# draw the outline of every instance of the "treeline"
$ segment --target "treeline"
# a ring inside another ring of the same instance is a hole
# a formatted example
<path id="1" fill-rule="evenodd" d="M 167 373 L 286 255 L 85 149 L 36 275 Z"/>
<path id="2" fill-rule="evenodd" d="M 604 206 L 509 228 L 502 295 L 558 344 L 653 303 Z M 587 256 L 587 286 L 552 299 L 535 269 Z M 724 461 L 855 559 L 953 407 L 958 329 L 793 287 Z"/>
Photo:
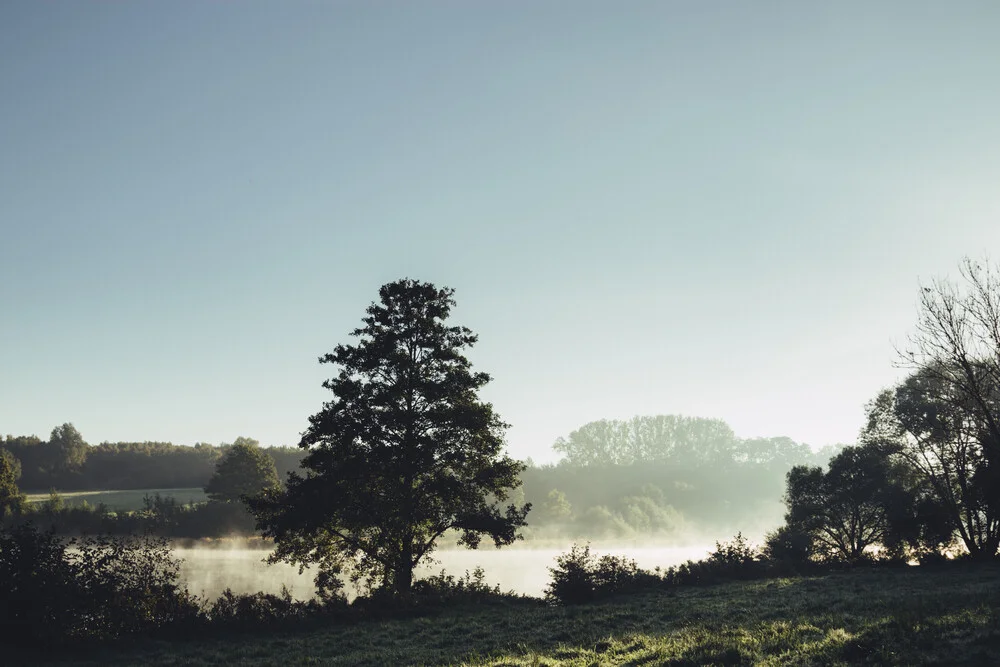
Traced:
<path id="1" fill-rule="evenodd" d="M 559 464 L 528 468 L 521 474 L 523 499 L 533 504 L 528 519 L 531 536 L 619 538 L 654 535 L 671 539 L 708 531 L 762 530 L 780 521 L 780 501 L 787 473 L 793 466 L 823 464 L 844 446 L 829 446 L 817 452 L 786 437 L 740 439 L 723 420 L 664 415 L 635 417 L 628 420 L 602 420 L 589 423 L 557 441 L 553 448 L 565 457 Z"/>
<path id="2" fill-rule="evenodd" d="M 672 415 L 636 416 L 629 420 L 601 420 L 588 423 L 555 442 L 553 449 L 564 456 L 564 463 L 573 466 L 628 466 L 638 464 L 660 463 L 691 469 L 709 466 L 757 466 L 786 470 L 795 464 L 824 462 L 838 450 L 839 446 L 828 446 L 814 453 L 809 446 L 784 437 L 742 439 L 737 437 L 729 425 L 722 420 Z"/>
<path id="3" fill-rule="evenodd" d="M 553 445 L 565 458 L 557 465 L 529 466 L 520 474 L 522 486 L 514 490 L 514 504 L 532 503 L 526 536 L 540 538 L 624 539 L 649 536 L 677 539 L 708 531 L 719 533 L 741 529 L 759 532 L 780 522 L 785 475 L 795 465 L 815 466 L 826 462 L 841 447 L 829 447 L 819 453 L 786 437 L 739 439 L 725 421 L 666 415 L 590 422 Z M 33 436 L 8 436 L 0 440 L 20 488 L 28 491 L 128 489 L 206 488 L 228 453 L 259 450 L 273 463 L 279 483 L 298 467 L 305 452 L 297 447 L 259 447 L 256 441 L 241 437 L 231 444 L 182 446 L 160 442 L 87 444 L 71 423 L 54 428 L 47 442 Z M 253 527 L 236 493 L 227 499 L 240 507 L 183 507 L 166 499 L 150 498 L 152 505 L 130 515 L 110 512 L 101 507 L 59 508 L 53 500 L 37 519 L 60 532 L 79 533 L 98 531 L 125 534 L 132 528 L 173 537 L 214 537 L 229 531 L 252 535 Z"/>
<path id="4" fill-rule="evenodd" d="M 80 491 L 114 489 L 202 488 L 208 483 L 219 461 L 228 449 L 239 442 L 257 442 L 247 438 L 237 438 L 236 442 L 217 445 L 198 443 L 193 446 L 176 445 L 168 442 L 106 442 L 90 446 L 73 425 L 68 423 L 54 428 L 49 439 L 44 441 L 36 436 L 8 436 L 0 438 L 0 451 L 8 451 L 19 471 L 19 487 L 25 491 L 37 492 L 55 489 L 62 491 Z M 266 447 L 262 450 L 273 460 L 281 480 L 298 467 L 304 453 L 295 447 Z"/>

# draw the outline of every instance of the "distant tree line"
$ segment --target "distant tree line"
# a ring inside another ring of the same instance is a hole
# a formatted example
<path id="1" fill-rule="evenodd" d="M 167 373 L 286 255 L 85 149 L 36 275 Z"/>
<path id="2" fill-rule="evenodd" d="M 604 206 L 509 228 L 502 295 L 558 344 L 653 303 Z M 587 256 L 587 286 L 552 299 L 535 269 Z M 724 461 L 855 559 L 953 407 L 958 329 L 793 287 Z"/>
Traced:
<path id="1" fill-rule="evenodd" d="M 555 442 L 553 449 L 564 456 L 562 464 L 573 466 L 626 466 L 657 463 L 688 469 L 695 469 L 710 466 L 758 466 L 786 470 L 793 465 L 809 461 L 824 461 L 837 450 L 834 445 L 814 454 L 809 446 L 784 437 L 739 439 L 726 422 L 721 420 L 673 415 L 636 416 L 629 420 L 601 420 L 588 423 Z"/>
<path id="2" fill-rule="evenodd" d="M 233 444 L 216 445 L 198 443 L 193 446 L 174 445 L 168 442 L 106 442 L 90 446 L 72 424 L 67 423 L 53 429 L 49 439 L 44 441 L 36 436 L 0 436 L 0 453 L 5 452 L 14 459 L 14 465 L 20 470 L 19 485 L 24 491 L 39 492 L 51 490 L 74 491 L 117 489 L 146 489 L 206 487 L 219 461 Z M 273 460 L 279 479 L 284 479 L 289 472 L 298 468 L 305 453 L 295 447 L 264 447 L 263 451 Z M 257 443 L 249 438 L 238 438 L 235 444 L 244 441 Z"/>
<path id="3" fill-rule="evenodd" d="M 587 424 L 556 443 L 556 450 L 572 454 L 555 465 L 529 466 L 518 475 L 523 484 L 512 492 L 514 502 L 534 505 L 525 534 L 532 537 L 613 539 L 652 535 L 677 538 L 694 530 L 720 532 L 774 521 L 779 515 L 785 473 L 794 465 L 816 465 L 832 447 L 818 453 L 786 437 L 739 439 L 724 421 L 661 415 L 636 417 L 627 421 L 604 420 Z M 130 489 L 204 488 L 214 500 L 235 501 L 248 493 L 239 470 L 268 477 L 271 466 L 279 483 L 297 468 L 307 452 L 291 447 L 259 447 L 257 441 L 240 436 L 232 444 L 183 446 L 156 442 L 87 444 L 71 423 L 56 428 L 47 442 L 32 436 L 9 436 L 0 440 L 0 453 L 9 460 L 19 486 L 28 491 Z M 136 516 L 99 517 L 108 508 L 48 508 L 44 523 L 62 532 L 90 532 L 97 529 L 126 534 L 131 527 L 169 536 L 212 537 L 230 530 L 246 535 L 254 532 L 249 515 L 232 508 L 186 508 L 163 498 Z M 274 486 L 254 478 L 250 487 Z M 595 452 L 631 452 L 610 457 Z"/>
<path id="4" fill-rule="evenodd" d="M 780 515 L 779 499 L 784 487 L 785 475 L 794 465 L 816 465 L 842 449 L 843 445 L 829 446 L 817 452 L 786 437 L 739 439 L 725 421 L 672 415 L 659 415 L 590 422 L 555 442 L 554 449 L 565 456 L 558 464 L 527 468 L 522 474 L 524 498 L 535 507 L 529 520 L 530 535 L 584 538 L 623 538 L 652 535 L 676 538 L 697 532 L 735 530 L 739 526 L 772 524 Z"/>

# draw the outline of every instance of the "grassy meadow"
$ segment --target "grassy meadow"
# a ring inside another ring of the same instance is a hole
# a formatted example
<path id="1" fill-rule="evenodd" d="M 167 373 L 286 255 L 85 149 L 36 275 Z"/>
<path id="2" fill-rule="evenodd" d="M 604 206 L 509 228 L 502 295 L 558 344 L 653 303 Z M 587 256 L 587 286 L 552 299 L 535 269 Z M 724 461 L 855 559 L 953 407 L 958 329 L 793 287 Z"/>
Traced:
<path id="1" fill-rule="evenodd" d="M 76 657 L 62 664 L 114 665 L 320 664 L 329 665 L 599 665 L 918 665 L 1000 665 L 1000 565 L 972 566 L 957 565 L 944 569 L 918 568 L 860 570 L 824 575 L 662 590 L 576 607 L 552 607 L 528 598 L 475 606 L 460 606 L 419 617 L 343 625 L 314 623 L 293 632 L 255 633 L 208 639 L 144 642 Z"/>
<path id="2" fill-rule="evenodd" d="M 162 497 L 173 497 L 181 504 L 205 502 L 207 498 L 202 488 L 160 488 L 158 489 L 119 490 L 63 492 L 58 492 L 66 506 L 72 506 L 81 505 L 85 502 L 92 506 L 103 504 L 113 511 L 130 511 L 142 509 L 144 497 L 158 494 Z M 41 503 L 46 501 L 50 498 L 50 493 L 26 493 L 29 503 Z"/>

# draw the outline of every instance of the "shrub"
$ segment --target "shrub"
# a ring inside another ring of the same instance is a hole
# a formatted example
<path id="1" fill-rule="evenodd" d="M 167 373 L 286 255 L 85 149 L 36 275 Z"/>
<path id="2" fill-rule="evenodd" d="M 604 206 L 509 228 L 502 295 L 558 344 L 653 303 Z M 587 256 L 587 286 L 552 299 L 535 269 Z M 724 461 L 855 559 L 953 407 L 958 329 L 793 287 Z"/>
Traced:
<path id="1" fill-rule="evenodd" d="M 709 556 L 710 567 L 718 574 L 726 578 L 752 578 L 758 575 L 762 570 L 759 550 L 751 545 L 741 533 L 737 534 L 730 542 L 716 542 L 716 548 Z"/>
<path id="2" fill-rule="evenodd" d="M 314 602 L 304 602 L 294 600 L 287 588 L 283 587 L 280 596 L 261 592 L 250 594 L 236 594 L 228 587 L 206 610 L 206 616 L 212 624 L 233 629 L 251 629 L 263 626 L 272 626 L 302 619 L 317 613 L 321 606 Z"/>
<path id="3" fill-rule="evenodd" d="M 545 596 L 548 601 L 564 605 L 581 604 L 596 599 L 640 590 L 656 586 L 661 581 L 657 575 L 641 569 L 634 560 L 619 556 L 605 555 L 598 558 L 591 554 L 589 544 L 583 546 L 574 545 L 568 553 L 557 556 L 555 567 L 548 569 L 552 574 L 552 580 L 546 589 Z"/>
<path id="4" fill-rule="evenodd" d="M 481 567 L 477 567 L 470 573 L 467 569 L 464 576 L 457 578 L 443 570 L 437 575 L 433 575 L 414 582 L 413 589 L 414 595 L 427 601 L 451 602 L 460 601 L 480 602 L 493 599 L 514 596 L 514 592 L 502 593 L 499 585 L 490 586 L 485 580 L 485 570 Z"/>
<path id="5" fill-rule="evenodd" d="M 553 577 L 545 592 L 545 596 L 547 600 L 564 605 L 581 604 L 595 599 L 595 579 L 593 573 L 595 562 L 590 550 L 589 544 L 581 546 L 574 544 L 568 553 L 559 555 L 556 559 L 556 566 L 548 569 Z"/>
<path id="6" fill-rule="evenodd" d="M 709 584 L 732 580 L 746 580 L 767 576 L 771 570 L 771 564 L 761 558 L 759 550 L 752 546 L 739 532 L 731 542 L 717 542 L 715 550 L 709 554 L 709 558 L 699 561 L 691 561 L 668 569 L 663 576 L 665 583 L 671 586 Z"/>
<path id="7" fill-rule="evenodd" d="M 179 563 L 171 555 L 165 541 L 150 538 L 134 539 L 106 536 L 64 541 L 56 537 L 52 531 L 41 531 L 31 524 L 24 524 L 0 531 L 0 598 L 6 602 L 0 609 L 1 628 L 10 644 L 46 646 L 73 640 L 111 639 L 130 634 L 148 634 L 168 627 L 181 628 L 187 622 L 195 623 L 199 614 L 197 601 L 176 584 Z"/>
<path id="8" fill-rule="evenodd" d="M 791 527 L 786 524 L 780 527 L 766 536 L 764 555 L 766 559 L 775 563 L 793 566 L 804 566 L 810 563 L 813 553 L 813 538 L 808 532 Z"/>
<path id="9" fill-rule="evenodd" d="M 22 644 L 31 643 L 45 646 L 58 639 L 74 620 L 75 595 L 68 595 L 74 588 L 74 572 L 65 555 L 65 544 L 51 532 L 41 532 L 32 525 L 19 525 L 0 531 L 0 601 L 0 632 L 5 644 Z"/>
<path id="10" fill-rule="evenodd" d="M 77 622 L 74 634 L 91 639 L 111 639 L 130 634 L 147 633 L 196 621 L 199 611 L 197 600 L 178 585 L 179 561 L 173 557 L 166 539 L 147 536 L 140 538 L 101 535 L 85 538 L 77 543 L 77 550 L 68 553 L 68 559 L 74 571 L 76 592 L 80 597 Z"/>

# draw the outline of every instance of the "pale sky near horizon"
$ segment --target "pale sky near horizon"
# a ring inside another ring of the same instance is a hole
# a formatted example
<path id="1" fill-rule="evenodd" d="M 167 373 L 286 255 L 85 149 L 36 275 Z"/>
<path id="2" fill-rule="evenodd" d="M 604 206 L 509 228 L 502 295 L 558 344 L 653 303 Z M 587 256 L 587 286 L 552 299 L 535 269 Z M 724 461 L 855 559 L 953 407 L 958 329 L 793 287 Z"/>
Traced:
<path id="1" fill-rule="evenodd" d="M 547 462 L 555 439 L 592 420 L 651 413 L 724 418 L 741 437 L 785 435 L 814 446 L 855 440 L 866 400 L 901 376 L 892 348 L 915 324 L 918 280 L 955 274 L 962 256 L 1000 256 L 1000 2 L 980 2 L 297 2 L 11 2 L 0 3 L 0 403 L 0 433 L 47 435 L 55 425 L 72 421 L 88 441 L 230 442 L 240 434 L 271 444 L 292 444 L 330 394 L 319 385 L 334 369 L 315 360 L 349 337 L 382 283 L 405 276 L 454 287 L 458 304 L 452 319 L 481 335 L 469 357 L 495 379 L 483 394 L 509 423 L 509 452 Z"/>

